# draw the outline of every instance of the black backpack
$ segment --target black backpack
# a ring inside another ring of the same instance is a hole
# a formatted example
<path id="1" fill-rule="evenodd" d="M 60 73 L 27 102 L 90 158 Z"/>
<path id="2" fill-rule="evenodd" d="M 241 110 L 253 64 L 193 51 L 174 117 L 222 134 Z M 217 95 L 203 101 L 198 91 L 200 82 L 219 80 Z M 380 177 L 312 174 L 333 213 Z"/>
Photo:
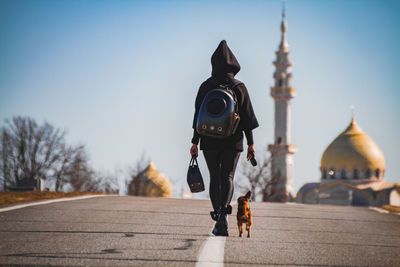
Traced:
<path id="1" fill-rule="evenodd" d="M 221 84 L 219 87 L 208 92 L 204 98 L 200 107 L 196 124 L 196 130 L 200 135 L 218 138 L 226 138 L 234 134 L 239 124 L 240 119 L 237 100 L 234 88 L 242 82 L 235 80 L 230 84 Z"/>

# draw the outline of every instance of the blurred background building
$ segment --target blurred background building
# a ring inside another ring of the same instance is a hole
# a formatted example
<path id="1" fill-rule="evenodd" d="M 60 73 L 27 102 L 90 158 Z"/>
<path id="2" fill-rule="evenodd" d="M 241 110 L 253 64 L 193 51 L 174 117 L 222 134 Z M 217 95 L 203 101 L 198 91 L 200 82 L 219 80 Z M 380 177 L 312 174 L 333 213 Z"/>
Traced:
<path id="1" fill-rule="evenodd" d="M 400 183 L 386 182 L 384 178 L 386 167 L 384 155 L 379 146 L 358 126 L 353 117 L 350 125 L 337 137 L 333 141 L 326 149 L 323 154 L 320 165 L 321 177 L 319 183 L 307 183 L 302 186 L 298 192 L 296 198 L 298 203 L 317 204 L 328 204 L 362 206 L 380 206 L 388 204 L 393 205 L 400 205 Z"/>
<path id="2" fill-rule="evenodd" d="M 152 162 L 149 162 L 148 166 L 141 172 L 133 178 L 128 187 L 128 194 L 131 195 L 137 196 L 160 197 L 172 197 L 173 187 L 171 182 L 168 177 L 161 173 L 157 170 Z"/>

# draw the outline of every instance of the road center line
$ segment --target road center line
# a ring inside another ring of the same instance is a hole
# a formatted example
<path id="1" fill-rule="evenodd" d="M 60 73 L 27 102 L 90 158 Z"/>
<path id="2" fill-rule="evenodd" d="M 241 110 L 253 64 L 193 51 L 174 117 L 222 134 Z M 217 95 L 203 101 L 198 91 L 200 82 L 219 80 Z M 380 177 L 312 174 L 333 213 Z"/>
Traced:
<path id="1" fill-rule="evenodd" d="M 34 206 L 43 205 L 52 203 L 77 200 L 92 198 L 97 197 L 103 197 L 108 195 L 90 195 L 88 196 L 72 197 L 66 198 L 62 198 L 49 200 L 31 203 L 23 204 L 9 207 L 5 208 L 0 208 L 0 212 L 2 212 L 19 209 L 27 207 Z"/>
<path id="2" fill-rule="evenodd" d="M 210 266 L 215 267 L 223 267 L 224 263 L 224 249 L 225 245 L 226 237 L 219 236 L 215 236 L 211 234 L 202 245 L 196 264 L 196 267 L 206 267 Z M 232 208 L 236 206 L 237 202 L 235 201 L 231 201 Z"/>
<path id="3" fill-rule="evenodd" d="M 369 207 L 369 209 L 374 210 L 380 213 L 383 213 L 388 214 L 389 212 L 389 211 L 375 207 Z"/>
<path id="4" fill-rule="evenodd" d="M 397 213 L 391 212 L 387 210 L 381 208 L 375 207 L 369 207 L 369 209 L 374 210 L 380 213 L 389 214 L 391 214 L 400 215 L 400 213 Z"/>
<path id="5" fill-rule="evenodd" d="M 200 251 L 196 265 L 196 267 L 222 267 L 224 264 L 224 250 L 226 237 L 210 235 L 207 239 L 203 244 L 200 250 Z"/>

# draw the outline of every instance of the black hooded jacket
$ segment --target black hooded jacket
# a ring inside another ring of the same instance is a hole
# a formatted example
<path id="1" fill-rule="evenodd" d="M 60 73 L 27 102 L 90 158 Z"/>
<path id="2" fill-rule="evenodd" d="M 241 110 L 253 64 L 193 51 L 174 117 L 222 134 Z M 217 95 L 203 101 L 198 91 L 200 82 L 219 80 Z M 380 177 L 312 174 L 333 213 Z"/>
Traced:
<path id="1" fill-rule="evenodd" d="M 235 80 L 234 77 L 240 70 L 240 65 L 232 52 L 229 48 L 225 40 L 222 40 L 211 58 L 212 70 L 212 74 L 210 78 L 203 82 L 198 91 L 195 103 L 195 110 L 193 122 L 193 126 L 194 132 L 192 140 L 192 144 L 198 144 L 200 139 L 200 150 L 210 150 L 233 149 L 240 151 L 243 151 L 243 131 L 245 132 L 248 145 L 253 144 L 252 130 L 259 126 L 258 122 L 254 113 L 250 98 L 246 87 L 242 82 L 234 88 L 238 103 L 239 109 L 240 123 L 234 135 L 224 139 L 220 139 L 199 135 L 196 130 L 196 123 L 199 110 L 204 97 L 211 90 L 216 88 L 221 84 L 228 84 Z"/>

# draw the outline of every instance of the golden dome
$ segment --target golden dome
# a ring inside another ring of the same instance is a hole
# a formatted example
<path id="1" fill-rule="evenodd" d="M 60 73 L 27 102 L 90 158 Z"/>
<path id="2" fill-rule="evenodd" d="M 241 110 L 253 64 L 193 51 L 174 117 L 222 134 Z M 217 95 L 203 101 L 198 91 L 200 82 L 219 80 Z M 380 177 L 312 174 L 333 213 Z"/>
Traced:
<path id="1" fill-rule="evenodd" d="M 373 172 L 377 171 L 383 174 L 385 167 L 385 161 L 383 153 L 376 143 L 354 122 L 354 118 L 348 127 L 330 144 L 324 152 L 321 161 L 321 169 L 330 170 L 334 169 L 337 172 L 344 169 L 349 173 L 351 173 L 356 169 L 361 172 L 366 172 L 368 169 Z"/>
<path id="2" fill-rule="evenodd" d="M 134 195 L 154 197 L 171 197 L 172 195 L 173 188 L 172 184 L 168 178 L 157 170 L 152 162 L 150 162 L 147 168 L 135 177 L 132 181 L 130 185 L 129 191 L 130 191 L 129 195 Z"/>

